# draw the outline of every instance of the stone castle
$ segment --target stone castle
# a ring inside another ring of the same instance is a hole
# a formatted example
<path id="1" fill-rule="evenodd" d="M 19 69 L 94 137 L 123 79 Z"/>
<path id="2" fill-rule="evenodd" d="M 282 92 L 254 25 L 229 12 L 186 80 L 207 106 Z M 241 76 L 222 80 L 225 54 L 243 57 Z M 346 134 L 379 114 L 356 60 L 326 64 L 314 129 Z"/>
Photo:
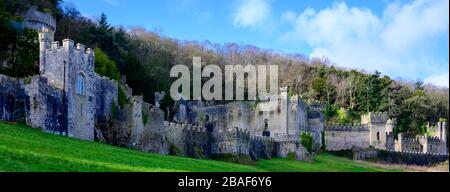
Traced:
<path id="1" fill-rule="evenodd" d="M 312 151 L 318 151 L 324 148 L 331 151 L 359 148 L 373 148 L 381 150 L 404 152 L 431 153 L 448 154 L 447 129 L 446 123 L 442 122 L 435 127 L 430 127 L 430 136 L 417 136 L 413 137 L 400 134 L 396 140 L 393 134 L 395 120 L 388 119 L 386 114 L 372 113 L 362 116 L 360 125 L 326 125 L 321 108 L 306 103 L 298 96 L 288 96 L 287 86 L 280 88 L 280 96 L 276 99 L 260 102 L 238 101 L 220 105 L 199 101 L 180 101 L 173 122 L 165 121 L 165 114 L 159 107 L 159 102 L 165 93 L 155 93 L 155 105 L 144 102 L 142 96 L 133 95 L 133 90 L 126 85 L 125 80 L 118 82 L 102 76 L 94 72 L 94 51 L 70 40 L 63 40 L 62 45 L 58 42 L 53 42 L 56 26 L 55 19 L 50 15 L 39 12 L 33 7 L 24 14 L 24 25 L 39 32 L 39 75 L 27 78 L 16 79 L 0 74 L 0 120 L 13 121 L 21 121 L 32 127 L 38 128 L 44 131 L 85 140 L 96 140 L 149 152 L 165 154 L 176 154 L 195 157 L 209 157 L 222 156 L 249 157 L 255 160 L 259 158 L 286 157 L 293 153 L 299 160 L 312 158 L 310 152 L 301 145 L 300 134 L 309 133 L 313 139 Z M 118 96 L 120 89 L 124 90 L 128 102 L 123 106 L 118 106 Z"/>

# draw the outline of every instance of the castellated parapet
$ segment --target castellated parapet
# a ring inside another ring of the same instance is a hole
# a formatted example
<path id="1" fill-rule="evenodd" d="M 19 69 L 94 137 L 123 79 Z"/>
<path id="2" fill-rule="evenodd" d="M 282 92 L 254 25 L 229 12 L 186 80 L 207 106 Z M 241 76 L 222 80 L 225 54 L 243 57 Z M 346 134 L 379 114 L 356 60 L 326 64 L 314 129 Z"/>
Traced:
<path id="1" fill-rule="evenodd" d="M 85 49 L 84 45 L 80 44 L 75 45 L 73 41 L 68 39 L 63 40 L 62 45 L 58 42 L 53 42 L 49 49 L 41 50 L 39 51 L 44 52 L 45 62 L 40 70 L 42 75 L 48 78 L 50 83 L 57 88 L 67 90 L 70 86 L 66 86 L 70 80 L 72 73 L 80 73 L 85 76 L 93 76 L 88 78 L 93 78 L 94 74 L 94 64 L 95 52 L 91 48 Z"/>
<path id="2" fill-rule="evenodd" d="M 347 124 L 342 124 L 338 125 L 329 125 L 325 127 L 325 130 L 330 131 L 369 131 L 369 127 L 367 125 L 363 125 Z"/>
<path id="3" fill-rule="evenodd" d="M 361 116 L 361 124 L 379 123 L 386 123 L 388 121 L 388 117 L 387 113 L 383 112 L 368 112 L 370 113 Z"/>
<path id="4" fill-rule="evenodd" d="M 37 31 L 41 31 L 43 29 L 47 29 L 54 35 L 56 31 L 56 21 L 54 17 L 49 13 L 45 13 L 38 11 L 36 6 L 32 6 L 23 14 L 22 15 L 24 19 L 24 25 L 25 27 L 33 29 Z"/>
<path id="5" fill-rule="evenodd" d="M 419 153 L 443 154 L 448 154 L 448 149 L 446 144 L 443 140 L 438 137 L 421 135 L 418 135 L 414 137 L 408 136 L 403 135 L 405 134 L 400 133 L 397 135 L 398 139 L 399 140 L 395 140 L 395 144 L 394 151 L 400 152 Z"/>
<path id="6" fill-rule="evenodd" d="M 370 131 L 368 125 L 330 125 L 325 127 L 325 131 L 324 133 L 326 150 L 332 151 L 336 151 L 348 149 L 359 148 L 368 148 L 370 145 L 369 139 L 370 135 Z"/>

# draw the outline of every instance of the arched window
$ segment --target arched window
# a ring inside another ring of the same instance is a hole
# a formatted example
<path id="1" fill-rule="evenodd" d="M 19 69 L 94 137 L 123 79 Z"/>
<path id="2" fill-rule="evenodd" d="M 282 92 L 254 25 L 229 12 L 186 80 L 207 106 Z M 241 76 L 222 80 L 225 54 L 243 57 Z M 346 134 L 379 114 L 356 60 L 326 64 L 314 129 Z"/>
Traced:
<path id="1" fill-rule="evenodd" d="M 77 77 L 77 81 L 76 92 L 78 95 L 85 95 L 85 76 L 81 73 L 79 73 Z"/>
<path id="2" fill-rule="evenodd" d="M 377 140 L 380 140 L 380 134 L 381 133 L 377 132 Z"/>

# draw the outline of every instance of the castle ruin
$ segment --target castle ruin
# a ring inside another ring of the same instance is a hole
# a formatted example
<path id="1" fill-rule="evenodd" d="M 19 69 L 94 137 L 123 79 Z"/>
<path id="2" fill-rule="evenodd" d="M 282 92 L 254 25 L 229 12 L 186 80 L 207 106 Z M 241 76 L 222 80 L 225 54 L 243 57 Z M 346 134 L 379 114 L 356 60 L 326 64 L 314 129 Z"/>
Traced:
<path id="1" fill-rule="evenodd" d="M 259 158 L 286 157 L 291 153 L 299 160 L 311 159 L 309 152 L 301 145 L 300 134 L 307 133 L 313 137 L 313 152 L 325 148 L 331 151 L 359 148 L 371 148 L 389 151 L 448 154 L 447 143 L 447 124 L 442 122 L 435 127 L 429 126 L 431 136 L 419 136 L 412 138 L 399 134 L 396 140 L 393 134 L 395 120 L 390 120 L 385 113 L 371 113 L 362 116 L 360 125 L 326 125 L 320 107 L 310 106 L 298 96 L 288 96 L 287 86 L 280 88 L 280 94 L 276 99 L 259 102 L 249 101 L 239 101 L 218 105 L 200 101 L 180 101 L 178 109 L 172 122 L 165 121 L 165 114 L 159 107 L 159 101 L 164 97 L 164 93 L 155 93 L 155 105 L 144 102 L 142 96 L 133 95 L 133 90 L 126 85 L 125 81 L 119 82 L 101 76 L 94 71 L 95 54 L 93 50 L 66 38 L 62 43 L 53 42 L 57 21 L 50 15 L 39 12 L 33 7 L 24 14 L 24 25 L 39 32 L 39 74 L 29 78 L 13 78 L 0 74 L 0 120 L 23 122 L 30 126 L 48 132 L 85 140 L 98 140 L 143 151 L 164 154 L 175 154 L 194 157 L 209 157 L 229 155 L 250 157 L 254 160 Z M 122 107 L 118 106 L 118 94 L 120 88 L 124 89 L 128 103 Z M 122 135 L 113 137 L 108 133 L 117 128 Z"/>

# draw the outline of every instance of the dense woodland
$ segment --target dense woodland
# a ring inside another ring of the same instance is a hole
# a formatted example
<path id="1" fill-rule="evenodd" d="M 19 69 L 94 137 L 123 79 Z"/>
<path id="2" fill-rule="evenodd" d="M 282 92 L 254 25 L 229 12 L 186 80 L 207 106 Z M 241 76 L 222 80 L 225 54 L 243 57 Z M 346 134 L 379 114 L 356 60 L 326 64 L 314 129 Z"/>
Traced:
<path id="1" fill-rule="evenodd" d="M 185 64 L 191 67 L 192 56 L 201 56 L 204 64 L 217 64 L 221 66 L 228 64 L 250 64 L 279 65 L 280 74 L 280 85 L 290 85 L 289 94 L 298 94 L 306 101 L 313 103 L 320 103 L 324 108 L 325 117 L 329 123 L 347 123 L 358 122 L 360 115 L 369 111 L 387 112 L 390 117 L 397 119 L 398 125 L 395 131 L 424 133 L 427 122 L 447 121 L 449 114 L 449 105 L 448 88 L 440 88 L 430 85 L 426 85 L 422 82 L 398 79 L 394 80 L 377 72 L 372 73 L 335 67 L 331 61 L 325 58 L 309 58 L 300 54 L 281 54 L 253 46 L 233 43 L 217 44 L 208 41 L 200 42 L 185 41 L 167 37 L 159 33 L 140 28 L 126 28 L 109 24 L 106 15 L 102 14 L 98 21 L 83 17 L 73 5 L 65 3 L 61 0 L 0 0 L 0 73 L 18 77 L 24 77 L 38 73 L 38 45 L 36 32 L 25 29 L 20 25 L 22 19 L 19 15 L 31 4 L 37 6 L 42 11 L 53 14 L 57 19 L 57 32 L 54 40 L 69 38 L 95 49 L 96 53 L 96 72 L 114 79 L 119 80 L 121 76 L 125 75 L 127 84 L 132 87 L 135 94 L 143 94 L 145 102 L 154 103 L 154 91 L 168 91 L 173 80 L 169 76 L 169 72 L 172 66 L 178 64 Z M 161 107 L 165 110 L 175 109 L 176 103 L 166 96 Z"/>

